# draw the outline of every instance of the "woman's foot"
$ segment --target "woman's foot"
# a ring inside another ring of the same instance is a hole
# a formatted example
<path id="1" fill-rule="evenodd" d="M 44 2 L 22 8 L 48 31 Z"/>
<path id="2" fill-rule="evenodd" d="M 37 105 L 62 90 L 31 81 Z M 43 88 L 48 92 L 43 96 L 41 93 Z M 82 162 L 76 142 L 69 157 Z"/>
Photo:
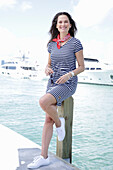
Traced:
<path id="1" fill-rule="evenodd" d="M 65 119 L 62 117 L 59 118 L 61 122 L 61 126 L 56 128 L 57 133 L 58 137 L 59 142 L 60 141 L 63 141 L 65 137 Z"/>
<path id="2" fill-rule="evenodd" d="M 42 166 L 45 166 L 50 164 L 49 158 L 46 158 L 46 159 L 42 156 L 38 156 L 34 158 L 33 162 L 31 162 L 31 163 L 27 165 L 27 168 L 31 169 L 38 168 Z"/>

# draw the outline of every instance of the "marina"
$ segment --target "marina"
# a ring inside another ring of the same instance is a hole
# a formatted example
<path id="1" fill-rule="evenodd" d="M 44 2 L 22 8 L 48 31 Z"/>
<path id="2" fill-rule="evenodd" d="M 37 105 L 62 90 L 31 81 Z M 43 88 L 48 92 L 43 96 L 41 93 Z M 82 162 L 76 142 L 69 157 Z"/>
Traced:
<path id="1" fill-rule="evenodd" d="M 46 75 L 45 77 L 44 70 L 45 69 L 40 68 L 40 67 L 37 62 L 30 62 L 29 59 L 24 56 L 18 60 L 16 60 L 14 59 L 8 62 L 3 60 L 1 61 L 0 70 L 0 75 L 3 76 L 15 78 L 22 79 L 40 80 L 45 79 L 47 80 L 48 79 Z M 85 64 L 85 71 L 78 75 L 78 81 L 79 83 L 88 84 L 104 85 L 113 86 L 113 65 L 107 64 L 108 63 L 103 63 L 96 59 L 90 58 L 84 58 Z"/>
<path id="2" fill-rule="evenodd" d="M 62 86 L 61 94 L 57 95 L 60 101 L 63 96 L 70 94 L 72 96 L 64 101 L 61 107 L 58 108 L 58 115 L 65 118 L 65 130 L 66 134 L 65 139 L 61 142 L 58 141 L 55 124 L 53 127 L 53 135 L 49 147 L 50 165 L 45 167 L 40 167 L 39 170 L 113 170 L 113 59 L 112 55 L 113 51 L 113 0 L 106 1 L 90 0 L 85 1 L 81 0 L 73 0 L 51 1 L 43 1 L 31 0 L 27 1 L 11 0 L 0 0 L 0 16 L 1 20 L 0 25 L 0 170 L 27 170 L 27 165 L 32 161 L 34 157 L 40 155 L 42 140 L 42 136 L 43 126 L 45 122 L 45 113 L 41 108 L 39 103 L 40 99 L 47 91 L 47 82 L 49 78 L 46 74 L 50 73 L 50 84 L 67 81 L 66 83 L 68 90 L 64 90 L 65 87 Z M 70 81 L 78 78 L 76 92 L 72 95 L 75 83 Z M 59 78 L 61 75 L 70 72 L 67 76 Z M 73 71 L 77 74 L 77 77 L 70 78 L 70 76 L 74 76 Z M 52 67 L 53 73 L 49 67 Z M 48 43 L 53 41 L 56 43 Z M 53 89 L 57 93 L 57 90 Z"/>
<path id="3" fill-rule="evenodd" d="M 89 169 L 93 170 L 97 169 L 108 170 L 112 170 L 113 168 L 112 158 L 113 158 L 113 106 L 112 102 L 113 96 L 113 87 L 109 86 L 82 84 L 78 84 L 77 91 L 73 96 L 74 100 L 73 125 L 72 134 L 72 164 L 80 169 L 85 170 L 89 170 Z M 47 82 L 46 80 L 36 81 L 31 80 L 27 79 L 18 79 L 7 77 L 0 76 L 0 121 L 3 125 L 20 134 L 31 141 L 41 146 L 41 139 L 42 129 L 45 117 L 45 113 L 40 109 L 38 102 L 40 97 L 45 93 Z M 52 140 L 50 146 L 49 151 L 56 154 L 56 132 L 54 128 Z"/>

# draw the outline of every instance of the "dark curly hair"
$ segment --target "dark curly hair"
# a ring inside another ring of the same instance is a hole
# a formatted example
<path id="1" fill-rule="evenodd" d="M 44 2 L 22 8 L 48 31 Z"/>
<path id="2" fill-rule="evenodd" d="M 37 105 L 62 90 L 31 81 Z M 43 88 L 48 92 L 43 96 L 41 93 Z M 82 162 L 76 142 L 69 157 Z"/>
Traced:
<path id="1" fill-rule="evenodd" d="M 52 25 L 49 32 L 51 36 L 51 38 L 48 43 L 52 41 L 52 39 L 57 38 L 57 37 L 59 33 L 58 29 L 56 28 L 58 17 L 61 15 L 66 15 L 68 18 L 70 22 L 71 26 L 71 28 L 69 30 L 70 35 L 73 37 L 74 37 L 77 31 L 76 23 L 75 22 L 72 18 L 71 15 L 66 12 L 60 12 L 56 14 L 53 19 L 52 24 Z"/>

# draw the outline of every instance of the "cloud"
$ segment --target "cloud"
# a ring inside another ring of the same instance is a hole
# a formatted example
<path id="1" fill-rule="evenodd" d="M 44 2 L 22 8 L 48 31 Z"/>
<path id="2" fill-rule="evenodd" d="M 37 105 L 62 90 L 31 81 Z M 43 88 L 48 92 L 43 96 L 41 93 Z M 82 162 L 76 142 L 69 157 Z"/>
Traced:
<path id="1" fill-rule="evenodd" d="M 112 36 L 113 34 L 113 21 L 112 23 L 113 17 L 113 0 L 109 0 L 105 1 L 101 0 L 79 0 L 78 4 L 74 4 L 73 9 L 72 15 L 77 24 L 78 30 L 79 30 L 77 35 L 82 38 L 80 38 L 83 43 L 84 51 L 84 56 L 87 57 L 96 58 L 102 61 L 104 61 L 108 63 L 112 63 L 113 65 L 113 58 L 111 54 L 112 54 L 113 42 Z M 73 4 L 74 2 L 74 0 L 73 0 Z"/>
<path id="2" fill-rule="evenodd" d="M 0 57 L 2 57 L 8 55 L 12 53 L 16 46 L 16 37 L 12 34 L 14 33 L 11 33 L 8 29 L 1 27 L 0 28 Z"/>
<path id="3" fill-rule="evenodd" d="M 29 51 L 29 56 L 31 59 L 36 61 L 37 59 L 41 65 L 46 65 L 47 63 L 48 58 L 47 45 L 47 40 L 43 40 L 39 38 L 35 37 L 22 37 L 24 38 L 19 38 L 18 41 L 18 50 L 19 48 L 21 52 L 26 54 L 26 56 Z"/>
<path id="4" fill-rule="evenodd" d="M 113 51 L 113 41 L 110 41 L 112 42 L 108 43 L 106 47 L 104 48 L 106 48 L 105 52 L 106 60 L 107 62 L 113 64 L 113 59 L 112 55 Z"/>
<path id="5" fill-rule="evenodd" d="M 90 40 L 92 41 L 85 42 L 84 45 L 84 51 L 85 57 L 90 56 L 93 58 L 102 58 L 100 57 L 104 55 L 104 51 L 103 50 L 105 47 L 105 43 L 102 41 Z"/>
<path id="6" fill-rule="evenodd" d="M 102 41 L 92 40 L 90 41 L 82 43 L 84 44 L 84 57 L 89 58 L 87 57 L 91 58 L 95 58 L 98 59 L 103 62 L 110 63 L 108 64 L 113 64 L 113 57 L 111 56 L 113 47 L 113 41 L 108 43 Z"/>
<path id="7" fill-rule="evenodd" d="M 17 2 L 17 0 L 0 0 L 0 8 L 4 8 L 8 7 L 12 8 Z"/>
<path id="8" fill-rule="evenodd" d="M 18 3 L 19 4 L 19 1 L 17 0 L 0 0 L 0 8 L 4 8 L 2 9 L 7 8 L 12 8 Z M 31 3 L 26 1 L 23 1 L 22 4 L 21 3 L 19 6 L 23 12 L 24 11 L 31 9 L 32 7 Z"/>
<path id="9" fill-rule="evenodd" d="M 98 24 L 105 18 L 109 11 L 109 10 L 113 8 L 113 0 L 109 0 L 105 1 L 101 0 L 80 0 L 78 4 L 77 5 L 73 7 L 73 14 L 76 21 L 81 25 L 85 27 L 93 26 L 94 25 Z"/>
<path id="10" fill-rule="evenodd" d="M 7 58 L 11 58 L 16 57 L 21 55 L 21 57 L 23 54 L 28 55 L 28 51 L 29 52 L 29 56 L 31 59 L 32 60 L 39 61 L 39 64 L 42 65 L 46 65 L 47 63 L 48 58 L 47 45 L 47 41 L 46 39 L 44 40 L 41 39 L 36 37 L 25 37 L 19 38 L 15 36 L 15 35 L 6 28 L 0 27 L 0 60 L 3 59 Z M 20 53 L 21 50 L 21 54 Z"/>
<path id="11" fill-rule="evenodd" d="M 32 4 L 31 6 L 30 2 L 24 1 L 21 6 L 22 11 L 24 11 L 28 10 L 32 8 Z"/>

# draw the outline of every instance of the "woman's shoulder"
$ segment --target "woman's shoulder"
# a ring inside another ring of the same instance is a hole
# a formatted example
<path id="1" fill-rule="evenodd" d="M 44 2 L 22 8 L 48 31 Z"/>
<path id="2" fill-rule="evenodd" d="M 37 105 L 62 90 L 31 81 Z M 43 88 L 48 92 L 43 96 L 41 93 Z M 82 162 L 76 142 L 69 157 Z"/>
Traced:
<path id="1" fill-rule="evenodd" d="M 83 49 L 82 43 L 81 42 L 78 38 L 72 37 L 72 41 L 70 42 L 73 44 L 71 44 L 74 49 L 74 51 L 75 53 Z"/>
<path id="2" fill-rule="evenodd" d="M 48 47 L 50 45 L 52 45 L 56 42 L 52 41 L 48 43 Z"/>
<path id="3" fill-rule="evenodd" d="M 51 53 L 53 45 L 56 43 L 52 41 L 48 43 L 48 52 Z"/>
<path id="4" fill-rule="evenodd" d="M 77 43 L 81 43 L 81 42 L 78 38 L 74 37 L 72 37 L 72 42 Z"/>

